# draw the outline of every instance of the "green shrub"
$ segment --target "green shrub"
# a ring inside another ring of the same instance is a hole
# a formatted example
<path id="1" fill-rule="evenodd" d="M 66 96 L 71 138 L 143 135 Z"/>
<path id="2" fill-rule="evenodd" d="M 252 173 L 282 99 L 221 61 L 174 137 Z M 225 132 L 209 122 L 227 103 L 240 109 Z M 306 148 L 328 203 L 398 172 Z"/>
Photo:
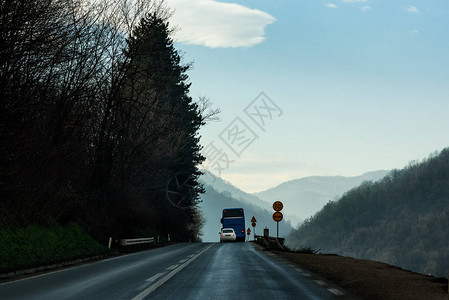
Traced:
<path id="1" fill-rule="evenodd" d="M 110 250 L 101 245 L 83 231 L 79 225 L 73 223 L 64 227 L 59 225 L 55 225 L 49 228 L 35 225 L 31 225 L 25 228 L 7 229 L 0 230 L 0 272 L 8 272 L 8 271 L 73 260 L 107 253 Z"/>

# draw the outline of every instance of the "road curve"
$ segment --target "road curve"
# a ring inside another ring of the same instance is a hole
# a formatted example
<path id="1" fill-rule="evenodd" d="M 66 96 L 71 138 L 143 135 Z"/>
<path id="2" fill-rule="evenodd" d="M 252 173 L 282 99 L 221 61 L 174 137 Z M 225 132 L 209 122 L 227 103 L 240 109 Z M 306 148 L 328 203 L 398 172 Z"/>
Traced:
<path id="1" fill-rule="evenodd" d="M 149 299 L 347 299 L 356 299 L 343 290 L 269 253 L 257 250 L 251 243 L 190 243 L 186 244 L 178 244 L 143 252 L 123 256 L 24 279 L 0 284 L 0 299 L 126 299 L 130 300 Z"/>

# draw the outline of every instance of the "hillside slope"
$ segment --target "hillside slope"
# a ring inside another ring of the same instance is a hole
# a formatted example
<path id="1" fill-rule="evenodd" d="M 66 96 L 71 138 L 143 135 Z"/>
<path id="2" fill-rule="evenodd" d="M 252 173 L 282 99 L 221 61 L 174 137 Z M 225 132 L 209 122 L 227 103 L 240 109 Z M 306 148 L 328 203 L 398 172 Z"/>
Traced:
<path id="1" fill-rule="evenodd" d="M 320 211 L 304 223 L 288 237 L 288 243 L 293 247 L 298 247 L 302 245 L 311 245 L 324 251 L 344 255 L 381 261 L 418 272 L 437 276 L 446 277 L 449 264 L 449 244 L 447 239 L 449 232 L 449 148 L 445 148 L 439 155 L 430 157 L 420 163 L 413 163 L 401 170 L 395 170 L 383 179 L 375 183 L 366 182 L 348 192 L 337 201 L 330 202 Z"/>
<path id="2" fill-rule="evenodd" d="M 247 193 L 241 190 L 230 183 L 217 176 L 206 170 L 200 170 L 203 174 L 200 178 L 200 182 L 209 186 L 213 188 L 217 192 L 226 194 L 231 197 L 238 200 L 254 205 L 259 206 L 265 209 L 271 209 L 272 202 L 268 201 L 263 201 L 258 197 L 252 194 Z"/>
<path id="3" fill-rule="evenodd" d="M 340 196 L 347 191 L 359 185 L 365 181 L 375 181 L 384 177 L 389 171 L 380 170 L 353 177 L 333 176 L 316 176 L 306 177 L 289 181 L 281 184 L 275 187 L 262 192 L 253 194 L 261 199 L 272 203 L 275 199 L 283 202 L 285 209 L 285 216 L 291 220 L 296 224 L 311 216 L 321 209 L 328 201 Z"/>

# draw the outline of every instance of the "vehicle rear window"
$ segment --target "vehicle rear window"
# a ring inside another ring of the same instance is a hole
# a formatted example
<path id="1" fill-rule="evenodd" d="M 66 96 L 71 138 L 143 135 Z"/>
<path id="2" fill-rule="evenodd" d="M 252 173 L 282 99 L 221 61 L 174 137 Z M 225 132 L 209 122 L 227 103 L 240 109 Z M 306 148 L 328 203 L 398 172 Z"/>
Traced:
<path id="1" fill-rule="evenodd" d="M 229 217 L 243 217 L 243 210 L 237 209 L 239 210 L 224 210 L 223 212 L 223 216 L 224 218 Z"/>
<path id="2" fill-rule="evenodd" d="M 233 230 L 227 229 L 228 230 L 223 230 L 223 233 L 233 233 Z"/>

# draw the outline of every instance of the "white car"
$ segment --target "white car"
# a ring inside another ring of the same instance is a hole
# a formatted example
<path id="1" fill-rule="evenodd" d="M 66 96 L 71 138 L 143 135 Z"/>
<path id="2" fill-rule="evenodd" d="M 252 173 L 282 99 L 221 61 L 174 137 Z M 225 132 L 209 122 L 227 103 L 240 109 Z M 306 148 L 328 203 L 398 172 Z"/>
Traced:
<path id="1" fill-rule="evenodd" d="M 236 235 L 234 229 L 230 228 L 223 228 L 219 234 L 220 234 L 220 243 L 221 243 L 225 241 L 235 241 L 236 239 Z"/>

